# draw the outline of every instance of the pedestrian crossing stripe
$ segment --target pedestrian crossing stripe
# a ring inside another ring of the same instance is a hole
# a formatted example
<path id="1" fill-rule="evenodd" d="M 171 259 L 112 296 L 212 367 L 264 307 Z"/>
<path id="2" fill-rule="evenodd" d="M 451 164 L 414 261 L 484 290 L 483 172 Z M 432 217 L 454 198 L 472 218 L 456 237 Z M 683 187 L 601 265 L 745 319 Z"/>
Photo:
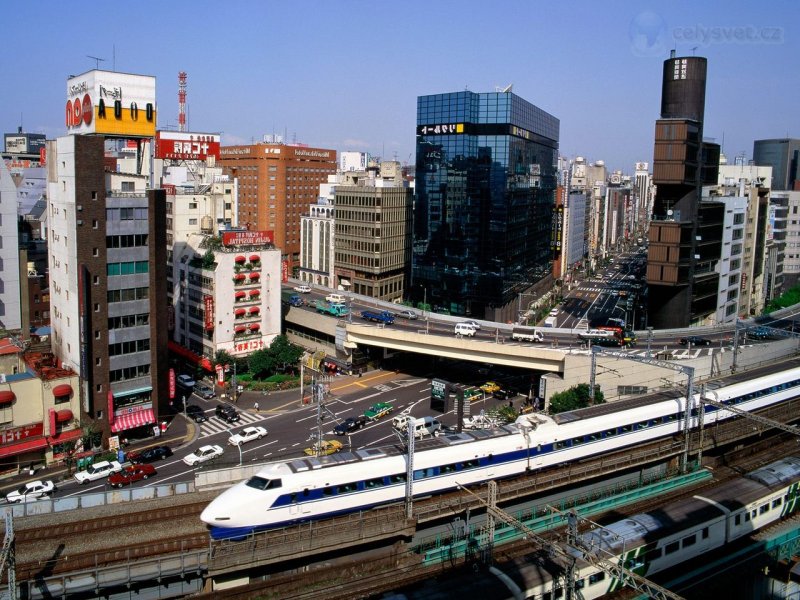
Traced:
<path id="1" fill-rule="evenodd" d="M 211 416 L 208 421 L 200 424 L 200 438 L 206 437 L 217 434 L 232 431 L 264 420 L 267 418 L 260 415 L 243 412 L 240 412 L 240 421 L 229 424 L 215 416 Z"/>

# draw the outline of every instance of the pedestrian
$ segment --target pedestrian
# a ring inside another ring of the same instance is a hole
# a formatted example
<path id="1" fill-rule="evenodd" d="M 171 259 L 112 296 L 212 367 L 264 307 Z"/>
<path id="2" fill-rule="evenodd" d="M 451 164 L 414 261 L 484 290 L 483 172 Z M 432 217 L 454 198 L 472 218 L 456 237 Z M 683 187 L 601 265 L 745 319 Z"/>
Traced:
<path id="1" fill-rule="evenodd" d="M 255 412 L 258 412 L 259 408 L 259 403 L 256 401 L 254 404 L 254 408 Z"/>

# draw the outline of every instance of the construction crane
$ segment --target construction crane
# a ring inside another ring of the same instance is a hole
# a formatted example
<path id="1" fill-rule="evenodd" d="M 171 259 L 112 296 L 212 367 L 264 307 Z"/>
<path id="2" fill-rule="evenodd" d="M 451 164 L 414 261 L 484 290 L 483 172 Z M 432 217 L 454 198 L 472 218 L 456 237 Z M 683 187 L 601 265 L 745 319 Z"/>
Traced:
<path id="1" fill-rule="evenodd" d="M 457 483 L 458 487 L 469 494 L 485 507 L 489 516 L 487 543 L 490 548 L 493 541 L 494 525 L 493 520 L 497 519 L 517 529 L 525 534 L 526 538 L 542 548 L 548 550 L 554 558 L 558 558 L 566 565 L 567 579 L 566 600 L 572 600 L 581 596 L 575 585 L 575 566 L 578 556 L 599 570 L 615 578 L 623 585 L 628 586 L 657 600 L 683 600 L 683 598 L 616 563 L 617 557 L 612 555 L 602 556 L 603 549 L 584 545 L 577 534 L 577 525 L 580 518 L 575 512 L 565 513 L 552 508 L 550 509 L 562 515 L 566 515 L 569 528 L 567 543 L 563 546 L 545 539 L 525 524 L 496 506 L 497 486 L 496 481 L 490 481 L 488 493 L 489 498 L 488 502 L 465 487 Z"/>

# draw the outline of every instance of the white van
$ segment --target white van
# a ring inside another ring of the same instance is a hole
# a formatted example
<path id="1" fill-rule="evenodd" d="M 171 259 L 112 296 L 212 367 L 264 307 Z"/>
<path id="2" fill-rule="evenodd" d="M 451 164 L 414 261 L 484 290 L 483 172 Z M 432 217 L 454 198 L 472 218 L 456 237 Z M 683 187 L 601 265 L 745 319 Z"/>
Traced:
<path id="1" fill-rule="evenodd" d="M 456 323 L 454 330 L 454 334 L 459 335 L 473 337 L 475 334 L 476 330 L 471 324 L 465 323 Z"/>
<path id="2" fill-rule="evenodd" d="M 345 303 L 345 298 L 342 294 L 332 293 L 325 297 L 325 300 L 332 304 L 341 304 Z"/>
<path id="3" fill-rule="evenodd" d="M 414 434 L 415 438 L 421 438 L 430 435 L 438 435 L 442 428 L 441 424 L 436 418 L 429 416 L 414 419 Z M 393 419 L 392 424 L 393 428 L 400 432 L 405 432 L 408 422 L 408 416 L 398 416 Z"/>

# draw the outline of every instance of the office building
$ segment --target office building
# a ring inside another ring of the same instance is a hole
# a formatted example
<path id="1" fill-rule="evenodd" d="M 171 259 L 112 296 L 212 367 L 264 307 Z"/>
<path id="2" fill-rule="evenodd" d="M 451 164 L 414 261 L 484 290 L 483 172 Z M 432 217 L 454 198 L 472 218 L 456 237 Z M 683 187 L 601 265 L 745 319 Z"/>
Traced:
<path id="1" fill-rule="evenodd" d="M 466 315 L 498 321 L 517 320 L 519 294 L 541 295 L 552 287 L 552 262 L 555 258 L 555 200 L 559 129 L 558 119 L 509 91 L 482 93 L 464 91 L 417 97 L 416 201 L 414 213 L 412 299 L 421 303 L 425 297 L 429 304 L 455 315 Z"/>
<path id="2" fill-rule="evenodd" d="M 5 329 L 15 331 L 19 330 L 22 326 L 21 289 L 21 279 L 19 253 L 18 215 L 17 204 L 17 190 L 6 162 L 0 161 L 0 238 L 2 242 L 0 246 L 0 299 L 0 326 Z"/>
<path id="3" fill-rule="evenodd" d="M 786 216 L 784 222 L 785 227 L 783 231 L 785 248 L 782 273 L 783 274 L 782 291 L 785 291 L 800 284 L 800 191 L 773 191 L 771 195 L 771 210 L 773 214 L 781 214 L 785 212 Z M 776 231 L 773 225 L 772 235 L 781 234 L 780 230 Z M 774 297 L 779 294 L 771 293 L 769 297 Z M 770 222 L 775 223 L 776 219 L 772 218 Z"/>
<path id="4" fill-rule="evenodd" d="M 67 80 L 67 127 L 69 135 L 47 142 L 48 187 L 47 202 L 52 341 L 52 349 L 60 364 L 81 374 L 81 423 L 102 433 L 103 440 L 116 433 L 128 437 L 151 434 L 159 415 L 169 410 L 167 343 L 166 198 L 164 190 L 154 190 L 144 161 L 155 133 L 155 77 L 94 70 Z M 117 169 L 115 150 L 119 139 L 132 141 L 139 167 L 127 172 Z"/>
<path id="5" fill-rule="evenodd" d="M 663 64 L 661 117 L 656 123 L 654 156 L 652 181 L 656 190 L 648 238 L 649 242 L 646 277 L 648 284 L 648 324 L 656 329 L 685 327 L 701 321 L 716 311 L 719 280 L 717 264 L 721 257 L 724 204 L 711 201 L 701 203 L 702 185 L 716 185 L 720 146 L 703 140 L 707 60 L 702 57 L 675 57 L 674 52 Z"/>
<path id="6" fill-rule="evenodd" d="M 335 150 L 277 143 L 260 143 L 251 145 L 221 147 L 219 164 L 225 168 L 225 172 L 239 181 L 238 225 L 243 228 L 256 231 L 273 231 L 274 245 L 280 249 L 290 274 L 297 275 L 299 270 L 301 219 L 309 205 L 316 201 L 319 184 L 327 181 L 328 175 L 337 172 L 337 155 Z"/>
<path id="7" fill-rule="evenodd" d="M 790 191 L 795 190 L 800 191 L 800 139 L 782 138 L 784 139 L 772 139 L 758 140 L 754 141 L 753 162 L 758 166 L 772 166 L 772 177 L 771 190 L 782 191 Z"/>

